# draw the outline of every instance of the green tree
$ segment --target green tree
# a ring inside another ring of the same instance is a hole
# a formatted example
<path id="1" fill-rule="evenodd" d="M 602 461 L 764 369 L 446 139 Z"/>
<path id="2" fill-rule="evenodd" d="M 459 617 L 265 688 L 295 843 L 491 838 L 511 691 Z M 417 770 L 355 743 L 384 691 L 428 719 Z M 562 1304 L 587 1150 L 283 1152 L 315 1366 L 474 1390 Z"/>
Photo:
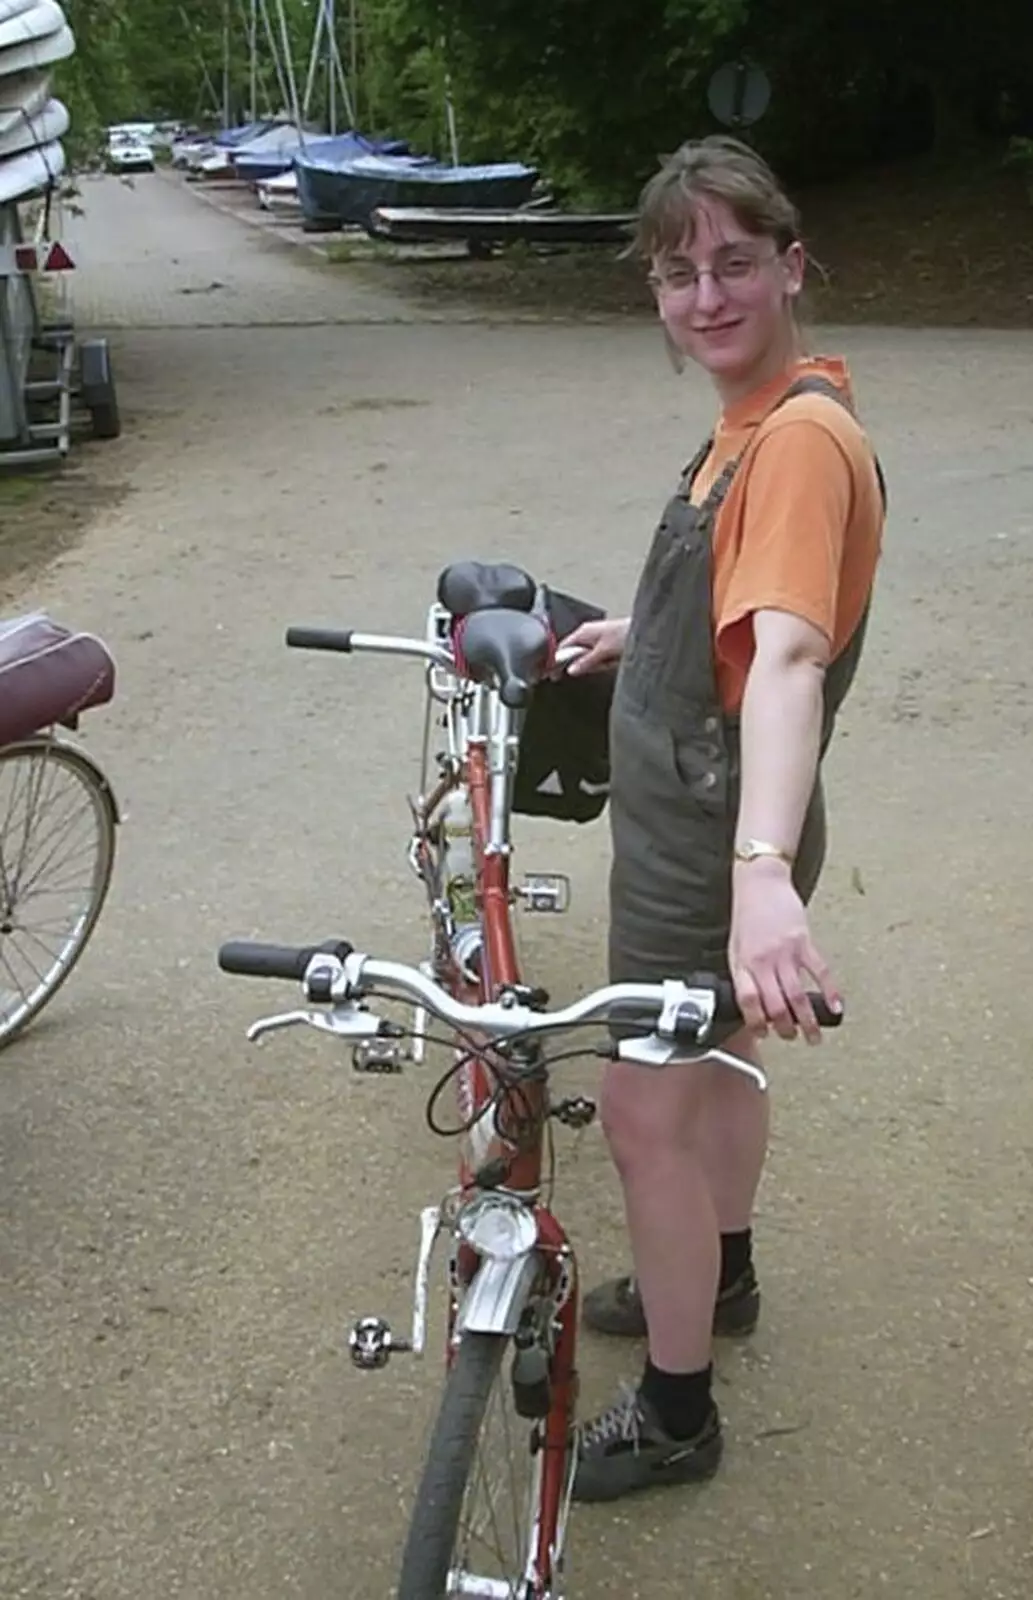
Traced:
<path id="1" fill-rule="evenodd" d="M 637 0 L 435 0 L 337 0 L 339 42 L 362 129 L 408 137 L 418 148 L 447 155 L 446 91 L 452 90 L 463 160 L 521 158 L 536 162 L 555 186 L 582 202 L 628 204 L 661 152 L 715 125 L 706 103 L 708 77 L 721 61 L 746 56 L 763 65 L 773 83 L 772 109 L 751 136 L 792 176 L 826 176 L 924 140 L 947 156 L 985 131 L 1033 135 L 1033 4 L 1022 0 L 827 0 Z M 224 32 L 229 22 L 228 84 L 233 116 L 245 115 L 250 101 L 247 1 L 199 0 L 66 0 L 79 53 L 60 69 L 58 81 L 71 106 L 77 140 L 115 119 L 164 115 L 194 118 L 205 103 L 214 111 L 223 94 Z M 295 65 L 303 81 L 316 15 L 316 0 L 283 0 Z M 284 108 L 264 26 L 259 32 L 260 110 Z"/>

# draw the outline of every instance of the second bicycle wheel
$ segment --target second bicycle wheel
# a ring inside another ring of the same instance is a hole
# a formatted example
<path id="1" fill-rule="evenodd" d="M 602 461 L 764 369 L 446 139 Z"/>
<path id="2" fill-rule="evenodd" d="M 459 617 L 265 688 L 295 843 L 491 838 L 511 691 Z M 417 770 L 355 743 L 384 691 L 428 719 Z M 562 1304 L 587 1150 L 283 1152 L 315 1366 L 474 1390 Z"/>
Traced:
<path id="1" fill-rule="evenodd" d="M 0 1047 L 7 1043 L 40 1012 L 68 976 L 88 942 L 106 898 L 114 863 L 117 809 L 107 780 L 89 757 L 71 745 L 43 736 L 0 749 Z"/>
<path id="2" fill-rule="evenodd" d="M 538 1592 L 527 1587 L 527 1560 L 536 1536 L 541 1453 L 534 1450 L 534 1423 L 517 1415 L 503 1356 L 514 1349 L 510 1338 L 499 1335 L 468 1333 L 462 1338 L 448 1375 L 417 1496 L 402 1561 L 397 1600 L 459 1600 L 463 1595 L 491 1600 L 520 1600 Z"/>

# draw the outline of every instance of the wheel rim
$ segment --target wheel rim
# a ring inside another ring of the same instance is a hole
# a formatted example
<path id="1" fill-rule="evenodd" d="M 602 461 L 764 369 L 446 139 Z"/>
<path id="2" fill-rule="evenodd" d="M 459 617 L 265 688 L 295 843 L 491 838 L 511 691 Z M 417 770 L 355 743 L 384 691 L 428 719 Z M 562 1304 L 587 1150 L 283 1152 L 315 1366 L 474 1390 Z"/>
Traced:
<path id="1" fill-rule="evenodd" d="M 8 753 L 0 762 L 0 1038 L 15 1031 L 36 1012 L 65 977 L 81 951 L 96 918 L 106 887 L 111 859 L 109 801 L 95 777 L 54 746 L 42 745 Z"/>

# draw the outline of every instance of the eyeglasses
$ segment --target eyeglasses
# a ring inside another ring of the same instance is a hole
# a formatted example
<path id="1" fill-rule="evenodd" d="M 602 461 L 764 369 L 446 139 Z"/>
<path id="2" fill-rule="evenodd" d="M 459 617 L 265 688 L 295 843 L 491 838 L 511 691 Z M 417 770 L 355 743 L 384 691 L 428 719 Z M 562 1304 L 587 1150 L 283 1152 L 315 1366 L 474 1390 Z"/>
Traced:
<path id="1" fill-rule="evenodd" d="M 679 262 L 670 266 L 662 273 L 651 273 L 647 281 L 656 296 L 681 293 L 697 293 L 702 276 L 709 276 L 715 283 L 731 293 L 749 286 L 756 278 L 761 268 L 775 260 L 779 254 L 778 250 L 760 251 L 746 247 L 737 247 L 717 255 L 709 267 L 698 268 L 690 262 Z"/>

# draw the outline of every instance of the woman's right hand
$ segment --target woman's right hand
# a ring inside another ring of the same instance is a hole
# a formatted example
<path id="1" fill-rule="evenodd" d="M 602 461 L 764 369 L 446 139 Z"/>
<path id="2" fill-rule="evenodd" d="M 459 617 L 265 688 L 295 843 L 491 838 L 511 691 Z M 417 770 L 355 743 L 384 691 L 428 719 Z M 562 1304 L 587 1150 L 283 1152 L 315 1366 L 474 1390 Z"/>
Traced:
<path id="1" fill-rule="evenodd" d="M 580 646 L 586 653 L 570 663 L 567 672 L 572 676 L 580 676 L 613 668 L 619 661 L 624 649 L 630 622 L 630 618 L 617 618 L 583 623 L 561 641 L 561 647 Z"/>

